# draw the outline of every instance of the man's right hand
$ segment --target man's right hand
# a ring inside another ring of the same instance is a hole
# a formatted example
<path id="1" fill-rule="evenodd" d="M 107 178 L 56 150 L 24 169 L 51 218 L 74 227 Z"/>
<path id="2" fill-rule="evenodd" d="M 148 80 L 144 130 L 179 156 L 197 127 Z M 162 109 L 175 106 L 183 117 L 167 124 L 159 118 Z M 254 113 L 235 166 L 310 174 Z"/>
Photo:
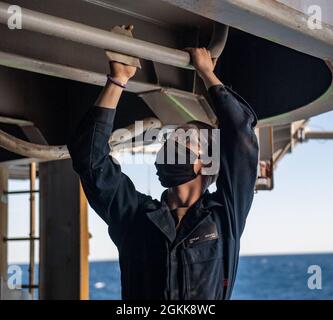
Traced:
<path id="1" fill-rule="evenodd" d="M 221 81 L 215 76 L 214 71 L 216 65 L 217 59 L 212 59 L 210 51 L 205 48 L 187 48 L 184 50 L 191 54 L 192 60 L 193 65 L 204 82 L 207 89 L 212 86 L 217 85 L 222 85 Z"/>
<path id="2" fill-rule="evenodd" d="M 212 59 L 210 51 L 205 48 L 188 48 L 184 49 L 191 54 L 193 65 L 196 69 L 201 78 L 202 77 L 211 73 L 214 71 L 216 63 L 216 59 Z"/>

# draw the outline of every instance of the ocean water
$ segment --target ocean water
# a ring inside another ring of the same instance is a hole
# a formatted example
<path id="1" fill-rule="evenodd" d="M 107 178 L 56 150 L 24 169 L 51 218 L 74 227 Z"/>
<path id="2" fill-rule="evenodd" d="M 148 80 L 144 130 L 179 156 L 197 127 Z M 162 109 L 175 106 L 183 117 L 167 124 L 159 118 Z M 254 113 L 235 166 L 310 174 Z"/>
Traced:
<path id="1" fill-rule="evenodd" d="M 258 300 L 287 300 L 291 299 L 310 300 L 333 300 L 333 254 L 315 254 L 313 255 L 286 255 L 264 256 L 244 256 L 240 258 L 237 276 L 232 299 Z M 118 261 L 110 261 L 108 262 L 94 262 L 91 264 L 90 277 L 90 295 L 91 299 L 120 299 L 120 273 Z M 309 266 L 318 266 L 321 268 L 316 267 L 316 277 L 321 273 L 321 285 L 322 289 L 309 289 L 308 284 L 308 280 L 315 273 L 308 273 Z"/>
<path id="2" fill-rule="evenodd" d="M 310 255 L 289 255 L 255 256 L 244 256 L 240 258 L 237 276 L 232 299 L 251 300 L 287 300 L 291 299 L 310 300 L 333 300 L 333 254 L 312 254 Z M 118 300 L 121 296 L 119 263 L 116 261 L 90 262 L 90 299 L 95 300 Z M 315 266 L 317 283 L 322 289 L 309 289 L 308 284 L 309 277 L 311 285 L 314 274 L 311 270 L 311 266 Z M 23 274 L 23 281 L 27 281 L 27 266 L 22 264 Z M 308 273 L 310 267 L 311 273 Z"/>

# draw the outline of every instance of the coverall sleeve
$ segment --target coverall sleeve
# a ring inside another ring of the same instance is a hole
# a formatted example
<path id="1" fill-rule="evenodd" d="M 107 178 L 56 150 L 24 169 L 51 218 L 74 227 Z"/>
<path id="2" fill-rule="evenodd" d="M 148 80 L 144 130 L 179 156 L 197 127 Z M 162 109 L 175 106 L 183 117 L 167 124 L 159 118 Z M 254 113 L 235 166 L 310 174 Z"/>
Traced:
<path id="1" fill-rule="evenodd" d="M 257 175 L 258 157 L 258 145 L 256 136 L 254 130 L 257 120 L 256 114 L 245 100 L 229 88 L 222 85 L 219 85 L 209 88 L 209 95 L 219 121 L 220 137 L 220 162 L 219 175 L 216 184 L 217 190 L 215 193 L 215 198 L 227 207 L 233 226 L 233 231 L 236 237 L 240 237 L 243 231 L 248 213 L 252 203 Z"/>
<path id="2" fill-rule="evenodd" d="M 69 151 L 72 158 L 73 167 L 80 177 L 82 185 L 90 205 L 109 226 L 109 233 L 113 241 L 118 245 L 133 220 L 141 201 L 147 196 L 137 192 L 131 180 L 122 172 L 119 164 L 110 156 L 109 138 L 112 132 L 114 119 L 116 110 L 99 107 L 92 107 L 83 118 L 73 136 L 68 146 Z"/>

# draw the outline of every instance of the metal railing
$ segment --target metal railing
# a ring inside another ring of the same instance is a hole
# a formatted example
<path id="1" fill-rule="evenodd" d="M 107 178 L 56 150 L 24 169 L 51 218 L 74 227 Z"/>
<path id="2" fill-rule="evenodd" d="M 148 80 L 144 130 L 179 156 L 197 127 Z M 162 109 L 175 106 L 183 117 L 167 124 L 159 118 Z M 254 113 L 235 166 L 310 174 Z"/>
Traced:
<path id="1" fill-rule="evenodd" d="M 3 241 L 7 242 L 18 241 L 29 241 L 29 264 L 28 273 L 29 275 L 28 280 L 28 284 L 21 285 L 23 289 L 28 289 L 33 300 L 34 296 L 34 290 L 40 287 L 34 283 L 35 273 L 35 241 L 41 240 L 36 235 L 36 228 L 35 230 L 36 222 L 36 209 L 35 194 L 39 192 L 39 190 L 36 190 L 36 174 L 37 170 L 35 161 L 30 164 L 30 190 L 8 191 L 4 192 L 4 196 L 12 195 L 31 194 L 29 199 L 30 203 L 30 211 L 29 219 L 30 223 L 29 230 L 29 237 L 4 237 Z"/>

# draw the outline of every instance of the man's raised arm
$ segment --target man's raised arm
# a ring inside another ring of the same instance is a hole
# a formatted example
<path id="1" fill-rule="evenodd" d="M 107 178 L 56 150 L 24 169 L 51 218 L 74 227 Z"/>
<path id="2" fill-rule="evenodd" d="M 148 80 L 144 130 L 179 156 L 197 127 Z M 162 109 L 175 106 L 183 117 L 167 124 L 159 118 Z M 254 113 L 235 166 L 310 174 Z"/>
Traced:
<path id="1" fill-rule="evenodd" d="M 119 245 L 132 221 L 139 205 L 140 201 L 144 196 L 135 190 L 133 183 L 126 175 L 121 172 L 121 168 L 109 155 L 110 151 L 109 140 L 112 132 L 116 108 L 123 91 L 123 87 L 131 77 L 133 77 L 136 71 L 135 67 L 125 65 L 115 62 L 110 62 L 111 72 L 108 80 L 94 107 L 91 108 L 84 117 L 78 127 L 68 146 L 72 158 L 74 170 L 79 174 L 85 192 L 89 202 L 92 207 L 102 218 L 109 226 L 109 232 L 116 245 Z"/>
<path id="2" fill-rule="evenodd" d="M 257 175 L 258 155 L 258 145 L 256 136 L 254 130 L 257 120 L 256 114 L 244 99 L 230 89 L 224 86 L 214 73 L 215 61 L 211 59 L 210 52 L 203 48 L 198 49 L 189 49 L 193 59 L 193 62 L 208 91 L 213 106 L 219 121 L 220 137 L 220 167 L 219 176 L 216 183 L 217 189 L 215 196 L 217 200 L 227 206 L 233 222 L 235 237 L 240 237 L 243 231 L 247 215 L 252 203 Z"/>

